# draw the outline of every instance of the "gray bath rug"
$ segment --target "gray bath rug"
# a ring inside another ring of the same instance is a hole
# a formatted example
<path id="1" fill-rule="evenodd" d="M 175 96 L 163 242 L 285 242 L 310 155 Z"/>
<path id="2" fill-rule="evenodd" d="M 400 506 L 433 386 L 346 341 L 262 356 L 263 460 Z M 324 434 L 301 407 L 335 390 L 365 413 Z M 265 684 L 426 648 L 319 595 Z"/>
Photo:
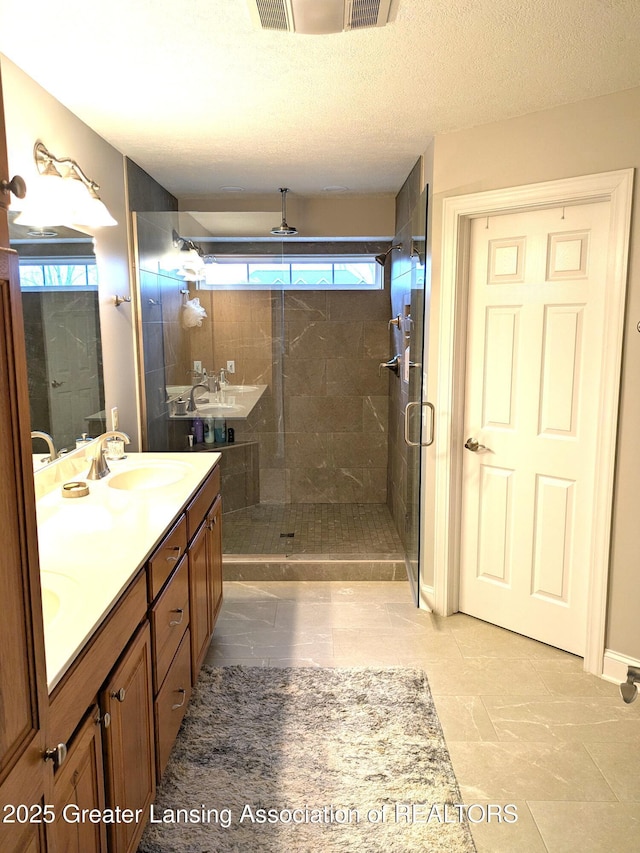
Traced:
<path id="1" fill-rule="evenodd" d="M 460 794 L 425 675 L 421 670 L 379 669 L 204 667 L 162 781 L 138 853 L 349 853 L 412 853 L 470 853 L 475 850 L 461 803 Z"/>

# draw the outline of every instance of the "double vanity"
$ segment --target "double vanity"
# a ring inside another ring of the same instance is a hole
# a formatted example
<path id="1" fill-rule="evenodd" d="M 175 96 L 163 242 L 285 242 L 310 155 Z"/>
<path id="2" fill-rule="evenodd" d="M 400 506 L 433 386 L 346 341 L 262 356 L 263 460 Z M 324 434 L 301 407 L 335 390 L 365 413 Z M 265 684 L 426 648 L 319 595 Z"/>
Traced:
<path id="1" fill-rule="evenodd" d="M 54 829 L 58 849 L 131 853 L 136 850 L 155 795 L 156 784 L 164 770 L 210 642 L 222 600 L 221 515 L 219 453 L 133 453 L 109 463 L 110 472 L 99 481 L 86 478 L 97 441 L 35 473 L 49 709 L 50 756 L 55 765 L 55 815 L 70 815 L 77 809 L 95 810 L 106 819 L 77 821 L 57 819 Z"/>

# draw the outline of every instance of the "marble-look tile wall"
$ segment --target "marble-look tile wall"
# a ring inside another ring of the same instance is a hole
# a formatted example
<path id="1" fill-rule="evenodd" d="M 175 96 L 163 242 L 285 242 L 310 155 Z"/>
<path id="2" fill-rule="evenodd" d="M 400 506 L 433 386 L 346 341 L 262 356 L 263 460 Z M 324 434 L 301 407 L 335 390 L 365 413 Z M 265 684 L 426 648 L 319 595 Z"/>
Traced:
<path id="1" fill-rule="evenodd" d="M 235 384 L 268 384 L 267 390 L 247 421 L 227 421 L 235 430 L 237 440 L 254 440 L 258 443 L 260 466 L 260 503 L 349 503 L 353 502 L 382 503 L 386 502 L 388 376 L 379 376 L 378 365 L 389 358 L 389 294 L 388 290 L 371 292 L 343 291 L 274 291 L 200 292 L 200 300 L 214 321 L 191 334 L 191 356 L 218 370 L 229 359 L 236 360 Z"/>

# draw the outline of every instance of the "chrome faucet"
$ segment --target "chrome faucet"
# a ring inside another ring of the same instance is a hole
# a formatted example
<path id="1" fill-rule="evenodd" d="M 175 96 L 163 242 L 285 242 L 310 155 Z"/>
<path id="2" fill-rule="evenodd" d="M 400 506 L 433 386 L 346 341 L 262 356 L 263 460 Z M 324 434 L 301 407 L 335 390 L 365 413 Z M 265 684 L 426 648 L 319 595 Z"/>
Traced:
<path id="1" fill-rule="evenodd" d="M 41 431 L 31 431 L 31 439 L 38 438 L 43 439 L 46 443 L 48 447 L 50 454 L 50 461 L 53 461 L 59 457 L 56 451 L 52 437 L 48 433 Z"/>
<path id="2" fill-rule="evenodd" d="M 197 388 L 203 388 L 209 391 L 209 384 L 199 383 L 192 386 L 189 399 L 189 403 L 187 407 L 187 412 L 193 412 L 197 410 L 197 407 L 194 400 L 194 393 Z"/>
<path id="3" fill-rule="evenodd" d="M 97 440 L 96 451 L 91 463 L 90 469 L 87 475 L 87 479 L 94 480 L 99 480 L 111 472 L 104 457 L 104 445 L 107 439 L 112 437 L 122 439 L 126 445 L 130 443 L 130 438 L 126 433 L 119 431 L 113 430 L 103 433 Z"/>

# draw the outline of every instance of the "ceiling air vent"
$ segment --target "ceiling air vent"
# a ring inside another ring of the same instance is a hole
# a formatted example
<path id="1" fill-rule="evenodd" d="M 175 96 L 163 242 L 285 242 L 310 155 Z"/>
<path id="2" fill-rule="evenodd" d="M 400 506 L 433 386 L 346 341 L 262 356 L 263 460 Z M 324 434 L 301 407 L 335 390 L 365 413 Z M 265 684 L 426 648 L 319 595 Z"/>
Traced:
<path id="1" fill-rule="evenodd" d="M 247 0 L 253 21 L 257 28 L 267 30 L 286 31 L 307 34 L 325 34 L 386 25 L 390 19 L 392 0 Z"/>

